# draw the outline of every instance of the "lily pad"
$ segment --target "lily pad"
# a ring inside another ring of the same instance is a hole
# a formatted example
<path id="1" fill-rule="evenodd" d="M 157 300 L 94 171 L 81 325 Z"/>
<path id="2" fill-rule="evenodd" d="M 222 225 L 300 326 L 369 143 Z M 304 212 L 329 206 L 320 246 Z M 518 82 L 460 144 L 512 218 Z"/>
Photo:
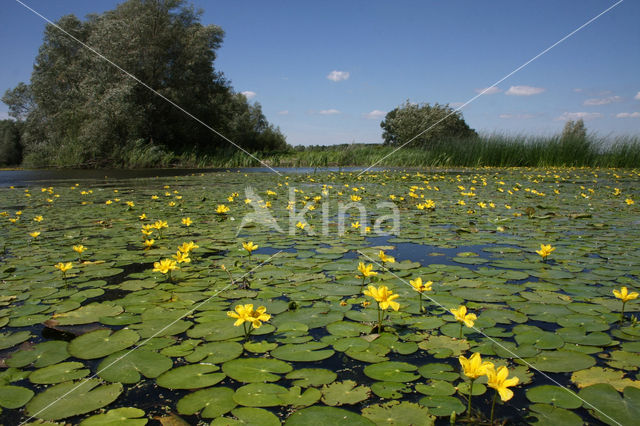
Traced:
<path id="1" fill-rule="evenodd" d="M 415 373 L 417 367 L 409 363 L 401 362 L 388 361 L 375 364 L 369 365 L 364 368 L 364 374 L 373 379 L 381 381 L 398 382 L 410 382 L 418 379 L 420 375 Z"/>
<path id="2" fill-rule="evenodd" d="M 291 365 L 278 359 L 258 358 L 243 358 L 233 360 L 226 362 L 222 365 L 222 369 L 225 374 L 233 379 L 243 383 L 272 382 L 277 381 L 281 379 L 280 374 L 290 373 L 294 369 Z"/>
<path id="3" fill-rule="evenodd" d="M 0 350 L 12 347 L 27 340 L 31 337 L 31 333 L 28 331 L 20 331 L 13 333 L 10 332 L 6 333 L 0 333 Z"/>
<path id="4" fill-rule="evenodd" d="M 564 372 L 571 372 L 585 369 L 595 365 L 595 359 L 588 355 L 578 352 L 562 350 L 555 351 L 545 351 L 533 358 L 526 359 L 527 362 L 540 371 L 559 373 Z"/>
<path id="5" fill-rule="evenodd" d="M 206 418 L 215 418 L 227 413 L 234 409 L 238 405 L 233 401 L 234 390 L 224 387 L 212 387 L 214 388 L 203 389 L 189 394 L 180 399 L 177 404 L 178 413 L 185 415 L 192 415 L 199 412 L 201 417 Z"/>
<path id="6" fill-rule="evenodd" d="M 33 364 L 33 367 L 40 368 L 59 363 L 67 359 L 70 355 L 67 350 L 67 341 L 47 341 L 39 343 L 32 347 L 27 349 L 22 349 L 11 354 L 10 358 L 5 363 L 11 367 L 24 367 Z"/>
<path id="7" fill-rule="evenodd" d="M 97 373 L 102 379 L 112 382 L 128 383 L 132 384 L 140 381 L 141 375 L 148 378 L 155 378 L 171 368 L 173 364 L 170 358 L 153 351 L 148 350 L 143 347 L 134 351 L 122 351 L 112 354 L 104 359 L 98 366 Z"/>
<path id="8" fill-rule="evenodd" d="M 197 389 L 212 386 L 223 380 L 226 376 L 222 373 L 215 373 L 219 370 L 218 366 L 206 364 L 194 364 L 177 367 L 165 372 L 156 379 L 156 383 L 160 386 L 172 389 Z"/>
<path id="9" fill-rule="evenodd" d="M 0 407 L 11 409 L 16 409 L 21 407 L 31 400 L 35 393 L 31 390 L 20 386 L 4 385 L 6 386 L 0 386 Z"/>
<path id="10" fill-rule="evenodd" d="M 197 346 L 191 354 L 185 356 L 185 360 L 189 362 L 201 362 L 215 364 L 220 364 L 237 358 L 243 353 L 243 347 L 240 343 L 234 342 L 213 342 L 198 346 Z"/>
<path id="11" fill-rule="evenodd" d="M 625 373 L 622 371 L 595 366 L 588 369 L 577 371 L 572 374 L 571 379 L 572 382 L 576 383 L 579 388 L 584 388 L 595 384 L 604 383 L 611 385 L 618 391 L 622 391 L 629 386 L 640 388 L 640 381 L 635 381 L 629 378 L 624 377 Z"/>
<path id="12" fill-rule="evenodd" d="M 110 410 L 105 413 L 99 414 L 89 417 L 81 422 L 79 426 L 142 426 L 148 423 L 148 419 L 140 417 L 146 415 L 144 411 L 138 408 L 130 407 L 123 407 Z"/>
<path id="13" fill-rule="evenodd" d="M 319 386 L 331 383 L 336 380 L 337 376 L 335 372 L 326 369 L 314 368 L 304 368 L 302 369 L 297 369 L 292 371 L 286 375 L 286 379 L 294 380 L 293 383 L 294 386 L 308 387 L 313 386 Z"/>
<path id="14" fill-rule="evenodd" d="M 310 387 L 303 392 L 301 392 L 301 387 L 297 386 L 290 387 L 286 393 L 278 394 L 279 399 L 280 398 L 283 405 L 287 405 L 295 407 L 304 407 L 312 405 L 319 401 L 322 395 L 318 389 Z"/>
<path id="15" fill-rule="evenodd" d="M 320 426 L 375 426 L 374 422 L 354 412 L 343 409 L 331 407 L 314 406 L 297 411 L 287 418 L 284 426 L 305 426 L 309 425 Z"/>
<path id="16" fill-rule="evenodd" d="M 86 376 L 90 373 L 90 369 L 83 369 L 84 365 L 80 362 L 64 362 L 49 366 L 33 371 L 29 376 L 30 381 L 35 384 L 53 384 L 82 378 Z"/>
<path id="17" fill-rule="evenodd" d="M 581 426 L 584 424 L 582 419 L 577 414 L 562 408 L 555 407 L 551 405 L 543 404 L 534 404 L 530 406 L 531 415 L 538 420 L 532 424 L 543 426 L 555 426 L 559 425 L 568 426 Z"/>
<path id="18" fill-rule="evenodd" d="M 332 383 L 332 384 L 323 386 L 322 391 L 323 396 L 322 400 L 325 404 L 330 406 L 349 405 L 358 403 L 369 398 L 370 392 L 370 388 L 363 385 L 357 387 L 357 383 L 351 380 L 347 380 L 345 381 Z"/>
<path id="19" fill-rule="evenodd" d="M 269 407 L 282 405 L 283 402 L 278 395 L 287 393 L 287 389 L 281 386 L 269 383 L 252 383 L 238 388 L 233 396 L 233 400 L 238 404 L 248 407 Z"/>
<path id="20" fill-rule="evenodd" d="M 403 425 L 426 426 L 434 425 L 435 417 L 429 414 L 429 409 L 417 404 L 409 402 L 392 401 L 384 404 L 371 405 L 362 409 L 362 415 L 371 420 L 377 425 Z"/>
<path id="21" fill-rule="evenodd" d="M 578 395 L 586 401 L 583 405 L 593 416 L 605 423 L 612 425 L 629 425 L 636 424 L 640 416 L 640 389 L 633 387 L 629 387 L 625 388 L 622 397 L 611 385 L 605 384 L 597 384 L 585 388 L 580 391 Z"/>
<path id="22" fill-rule="evenodd" d="M 101 317 L 113 317 L 123 312 L 123 308 L 120 306 L 114 305 L 107 303 L 93 303 L 68 312 L 54 315 L 53 320 L 59 325 L 73 325 L 86 324 L 94 322 L 98 322 Z"/>
<path id="23" fill-rule="evenodd" d="M 77 382 L 65 382 L 46 389 L 45 391 L 36 395 L 26 406 L 27 415 L 45 420 L 57 420 L 91 412 L 108 405 L 117 399 L 124 389 L 120 383 L 101 385 L 100 379 L 88 379 Z"/>
<path id="24" fill-rule="evenodd" d="M 80 336 L 71 341 L 68 347 L 68 351 L 72 356 L 82 359 L 91 359 L 100 358 L 129 347 L 136 343 L 141 338 L 135 331 L 127 329 L 122 329 L 112 333 L 111 330 L 101 329 Z"/>
<path id="25" fill-rule="evenodd" d="M 566 388 L 550 385 L 543 385 L 527 389 L 526 395 L 529 400 L 534 403 L 540 403 L 549 404 L 553 406 L 568 409 L 575 409 L 582 406 L 582 400 L 574 393 Z"/>
<path id="26" fill-rule="evenodd" d="M 466 409 L 465 405 L 457 398 L 452 396 L 427 396 L 420 399 L 419 404 L 429 408 L 430 413 L 436 416 L 449 416 L 454 412 L 457 414 L 463 413 Z"/>
<path id="27" fill-rule="evenodd" d="M 336 352 L 331 349 L 324 349 L 327 345 L 320 342 L 308 342 L 310 343 L 294 344 L 288 344 L 280 346 L 272 351 L 271 355 L 276 358 L 287 361 L 307 362 L 323 360 L 332 356 Z"/>

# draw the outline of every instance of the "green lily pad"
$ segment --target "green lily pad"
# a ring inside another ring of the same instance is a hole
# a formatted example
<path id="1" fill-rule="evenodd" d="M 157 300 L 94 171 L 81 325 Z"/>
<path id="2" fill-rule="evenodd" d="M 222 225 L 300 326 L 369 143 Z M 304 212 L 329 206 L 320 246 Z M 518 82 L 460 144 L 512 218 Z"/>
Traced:
<path id="1" fill-rule="evenodd" d="M 214 426 L 219 426 L 240 425 L 245 424 L 249 425 L 272 426 L 279 426 L 281 423 L 278 417 L 269 411 L 260 408 L 240 407 L 233 410 L 232 413 L 236 418 L 237 420 L 224 417 L 217 418 L 209 425 Z"/>
<path id="2" fill-rule="evenodd" d="M 389 399 L 397 399 L 402 398 L 403 394 L 411 392 L 411 388 L 404 384 L 396 382 L 376 382 L 371 385 L 371 389 L 373 393 L 382 398 Z"/>
<path id="3" fill-rule="evenodd" d="M 452 395 L 456 392 L 456 388 L 450 383 L 446 381 L 442 380 L 431 380 L 427 383 L 423 383 L 417 384 L 415 389 L 419 392 L 426 395 L 435 396 L 435 395 L 444 396 Z"/>
<path id="4" fill-rule="evenodd" d="M 71 341 L 68 346 L 68 351 L 72 356 L 82 359 L 91 359 L 100 358 L 129 347 L 136 343 L 141 338 L 135 331 L 127 329 L 122 329 L 112 333 L 111 330 L 101 329 L 80 336 Z"/>
<path id="5" fill-rule="evenodd" d="M 54 319 L 58 325 L 73 325 L 86 324 L 94 322 L 98 322 L 101 317 L 113 317 L 123 312 L 123 308 L 120 306 L 114 305 L 107 303 L 93 303 L 68 312 L 54 315 Z"/>
<path id="6" fill-rule="evenodd" d="M 31 337 L 31 333 L 28 331 L 20 331 L 13 333 L 9 332 L 5 333 L 0 333 L 0 350 L 12 347 L 27 340 Z"/>
<path id="7" fill-rule="evenodd" d="M 376 425 L 372 421 L 354 412 L 343 409 L 332 407 L 314 406 L 297 411 L 287 418 L 284 426 L 305 426 L 313 424 L 315 426 L 371 426 Z"/>
<path id="8" fill-rule="evenodd" d="M 629 378 L 624 377 L 625 373 L 622 371 L 595 366 L 588 369 L 577 371 L 572 374 L 571 379 L 579 388 L 584 388 L 593 385 L 601 383 L 609 384 L 619 391 L 622 392 L 626 387 L 631 386 L 640 388 L 640 381 L 635 381 Z"/>
<path id="9" fill-rule="evenodd" d="M 177 404 L 178 413 L 184 415 L 192 415 L 200 412 L 201 418 L 215 418 L 227 413 L 234 409 L 238 405 L 233 401 L 234 390 L 224 387 L 212 387 L 214 388 L 203 389 L 189 394 L 180 399 Z"/>
<path id="10" fill-rule="evenodd" d="M 99 365 L 97 371 L 98 376 L 107 381 L 132 384 L 140 381 L 142 375 L 148 378 L 155 378 L 172 368 L 173 363 L 170 358 L 153 351 L 142 348 L 132 351 L 126 350 L 114 353 L 104 359 Z"/>
<path id="11" fill-rule="evenodd" d="M 322 389 L 322 400 L 325 404 L 330 406 L 349 405 L 358 403 L 369 398 L 371 389 L 363 385 L 357 387 L 357 383 L 351 380 L 347 380 L 340 382 L 335 382 L 329 385 L 324 385 Z"/>
<path id="12" fill-rule="evenodd" d="M 555 426 L 559 425 L 568 426 L 582 426 L 584 423 L 580 416 L 572 412 L 562 408 L 555 407 L 551 405 L 543 404 L 534 404 L 530 406 L 531 415 L 538 420 L 532 424 L 543 426 Z"/>
<path id="13" fill-rule="evenodd" d="M 271 355 L 276 358 L 287 361 L 308 362 L 323 360 L 332 356 L 336 352 L 331 349 L 324 349 L 327 345 L 320 342 L 308 342 L 310 343 L 294 344 L 288 344 L 280 346 L 272 351 Z"/>
<path id="14" fill-rule="evenodd" d="M 255 353 L 266 353 L 278 347 L 278 343 L 272 343 L 264 341 L 259 342 L 248 342 L 244 343 L 244 349 L 250 352 Z"/>
<path id="15" fill-rule="evenodd" d="M 469 349 L 469 343 L 465 340 L 461 340 L 445 336 L 435 336 L 433 335 L 421 342 L 417 345 L 422 349 L 434 354 L 440 353 L 444 350 L 448 351 L 444 357 L 457 357 Z"/>
<path id="16" fill-rule="evenodd" d="M 26 414 L 44 420 L 57 420 L 91 412 L 108 405 L 117 399 L 124 389 L 120 383 L 101 385 L 100 379 L 88 379 L 77 382 L 66 382 L 53 386 L 38 394 L 26 405 Z"/>
<path id="17" fill-rule="evenodd" d="M 40 368 L 59 363 L 67 359 L 70 355 L 67 350 L 68 343 L 63 341 L 46 341 L 37 344 L 30 348 L 17 351 L 11 354 L 10 358 L 7 359 L 6 364 L 11 367 L 24 367 L 33 364 L 33 367 Z"/>
<path id="18" fill-rule="evenodd" d="M 322 395 L 318 389 L 310 387 L 303 392 L 301 392 L 301 387 L 297 386 L 292 386 L 294 387 L 289 388 L 287 392 L 282 394 L 278 394 L 278 396 L 281 400 L 283 405 L 289 405 L 295 407 L 304 407 L 312 405 L 319 401 Z"/>
<path id="19" fill-rule="evenodd" d="M 369 365 L 364 368 L 364 374 L 373 379 L 381 381 L 398 382 L 410 382 L 416 380 L 420 377 L 419 374 L 416 374 L 417 367 L 411 364 L 400 362 L 388 361 L 375 364 Z"/>
<path id="20" fill-rule="evenodd" d="M 224 373 L 215 373 L 219 368 L 218 366 L 206 364 L 193 364 L 174 368 L 162 374 L 156 379 L 156 383 L 160 386 L 172 389 L 197 389 L 215 385 L 221 381 L 226 377 Z"/>
<path id="21" fill-rule="evenodd" d="M 11 409 L 16 409 L 21 407 L 31 400 L 34 395 L 33 391 L 24 387 L 8 385 L 3 385 L 5 386 L 0 386 L 0 407 Z"/>
<path id="22" fill-rule="evenodd" d="M 622 397 L 611 385 L 605 384 L 597 384 L 585 388 L 580 391 L 579 396 L 586 402 L 582 405 L 595 417 L 605 423 L 612 425 L 630 425 L 635 424 L 640 416 L 640 389 L 633 387 L 629 387 L 625 388 Z"/>
<path id="23" fill-rule="evenodd" d="M 465 405 L 457 398 L 452 396 L 427 396 L 419 399 L 419 404 L 429 408 L 430 413 L 436 416 L 450 416 L 454 412 L 457 414 L 463 413 L 466 409 Z"/>
<path id="24" fill-rule="evenodd" d="M 269 407 L 282 405 L 283 402 L 278 395 L 287 393 L 287 389 L 281 386 L 269 383 L 252 383 L 238 388 L 233 396 L 233 399 L 237 404 L 248 407 Z"/>
<path id="25" fill-rule="evenodd" d="M 205 363 L 220 364 L 237 358 L 243 353 L 243 347 L 240 343 L 234 342 L 213 342 L 198 346 L 197 346 L 193 352 L 185 357 L 185 360 L 192 363 L 201 361 Z"/>
<path id="26" fill-rule="evenodd" d="M 89 417 L 81 422 L 79 426 L 142 426 L 148 423 L 148 419 L 140 417 L 146 415 L 144 411 L 138 408 L 130 407 L 123 407 L 110 410 L 105 413 L 96 415 Z"/>
<path id="27" fill-rule="evenodd" d="M 384 404 L 371 405 L 362 409 L 362 415 L 371 420 L 377 425 L 404 425 L 429 426 L 434 424 L 435 418 L 429 414 L 429 409 L 415 403 L 405 402 L 391 401 Z"/>
<path id="28" fill-rule="evenodd" d="M 280 374 L 290 373 L 294 369 L 291 365 L 278 359 L 256 358 L 243 358 L 233 360 L 226 362 L 222 365 L 222 369 L 225 374 L 233 379 L 244 383 L 267 382 L 273 382 L 281 379 Z"/>
<path id="29" fill-rule="evenodd" d="M 459 378 L 460 376 L 456 371 L 455 373 L 452 366 L 448 364 L 438 363 L 432 363 L 424 365 L 418 368 L 418 372 L 424 377 L 428 379 L 443 380 L 451 382 Z"/>
<path id="30" fill-rule="evenodd" d="M 595 364 L 595 359 L 588 355 L 578 352 L 562 350 L 558 350 L 556 351 L 545 351 L 533 358 L 526 359 L 527 362 L 540 371 L 559 373 L 564 372 L 571 372 L 585 369 L 591 367 Z"/>
<path id="31" fill-rule="evenodd" d="M 326 369 L 314 368 L 304 368 L 302 369 L 297 369 L 292 371 L 285 376 L 287 379 L 294 380 L 293 383 L 294 386 L 308 387 L 313 386 L 319 386 L 331 383 L 336 380 L 337 376 L 335 372 Z"/>
<path id="32" fill-rule="evenodd" d="M 90 369 L 83 369 L 84 365 L 80 362 L 64 362 L 49 366 L 33 371 L 29 376 L 30 381 L 35 384 L 53 384 L 82 378 L 86 376 L 90 373 Z"/>
<path id="33" fill-rule="evenodd" d="M 326 325 L 326 331 L 333 335 L 344 337 L 356 337 L 362 334 L 365 334 L 371 331 L 371 327 L 356 322 L 340 321 Z"/>
<path id="34" fill-rule="evenodd" d="M 556 407 L 570 409 L 579 408 L 582 404 L 582 400 L 577 395 L 565 388 L 551 385 L 543 385 L 527 389 L 526 396 L 531 402 L 549 404 Z"/>

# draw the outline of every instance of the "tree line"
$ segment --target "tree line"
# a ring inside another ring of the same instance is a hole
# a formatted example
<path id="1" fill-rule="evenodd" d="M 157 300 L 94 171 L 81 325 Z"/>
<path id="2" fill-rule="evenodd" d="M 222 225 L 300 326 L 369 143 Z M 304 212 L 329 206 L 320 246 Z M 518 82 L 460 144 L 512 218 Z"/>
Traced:
<path id="1" fill-rule="evenodd" d="M 83 166 L 87 167 L 126 166 L 128 158 L 140 151 L 150 152 L 149 148 L 177 155 L 188 153 L 215 155 L 237 149 L 153 92 L 161 94 L 245 149 L 251 151 L 272 151 L 286 148 L 286 140 L 280 130 L 268 122 L 259 103 L 250 103 L 245 96 L 235 91 L 222 72 L 215 68 L 216 52 L 222 44 L 224 33 L 220 26 L 200 24 L 201 13 L 181 0 L 129 0 L 102 14 L 92 14 L 81 20 L 73 15 L 64 16 L 55 24 L 149 86 L 150 90 L 52 25 L 47 24 L 29 84 L 21 83 L 6 92 L 2 98 L 15 122 L 5 120 L 0 127 L 0 164 L 22 163 L 33 166 Z"/>

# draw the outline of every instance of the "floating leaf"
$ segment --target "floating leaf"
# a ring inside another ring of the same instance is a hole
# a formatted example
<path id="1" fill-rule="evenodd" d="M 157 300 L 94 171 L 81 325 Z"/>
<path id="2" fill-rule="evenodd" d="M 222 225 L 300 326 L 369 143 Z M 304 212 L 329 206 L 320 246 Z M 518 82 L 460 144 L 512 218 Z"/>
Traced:
<path id="1" fill-rule="evenodd" d="M 11 354 L 10 358 L 5 363 L 11 367 L 24 367 L 33 364 L 33 367 L 40 368 L 61 362 L 68 358 L 70 355 L 67 350 L 68 343 L 63 341 L 45 341 L 27 349 L 22 349 Z"/>
<path id="2" fill-rule="evenodd" d="M 31 333 L 28 331 L 20 331 L 13 333 L 10 332 L 6 333 L 0 333 L 0 350 L 13 347 L 14 346 L 25 341 L 31 337 Z"/>
<path id="3" fill-rule="evenodd" d="M 336 380 L 337 376 L 335 372 L 326 369 L 312 368 L 304 368 L 302 369 L 297 369 L 292 371 L 286 375 L 286 379 L 294 380 L 293 383 L 294 386 L 308 387 L 313 386 L 319 386 L 331 383 Z"/>
<path id="4" fill-rule="evenodd" d="M 132 384 L 140 381 L 142 375 L 148 378 L 155 378 L 171 368 L 173 364 L 170 358 L 153 351 L 147 350 L 144 347 L 133 351 L 123 351 L 114 353 L 104 359 L 98 366 L 97 373 L 102 379 L 112 382 L 128 383 Z"/>
<path id="5" fill-rule="evenodd" d="M 72 356 L 82 359 L 91 359 L 100 358 L 129 347 L 136 343 L 141 338 L 135 331 L 127 329 L 122 329 L 112 333 L 111 330 L 101 329 L 83 335 L 76 338 L 69 343 L 68 351 Z"/>
<path id="6" fill-rule="evenodd" d="M 34 396 L 34 392 L 32 390 L 19 386 L 5 385 L 0 387 L 0 406 L 9 409 L 16 409 L 21 407 L 25 405 Z"/>
<path id="7" fill-rule="evenodd" d="M 612 425 L 629 425 L 636 424 L 640 416 L 640 389 L 633 387 L 629 387 L 625 388 L 622 397 L 611 385 L 605 384 L 597 384 L 585 388 L 580 391 L 579 395 L 585 402 L 583 405 L 593 416 L 605 423 Z"/>
<path id="8" fill-rule="evenodd" d="M 388 361 L 366 366 L 364 369 L 364 374 L 373 379 L 381 381 L 398 382 L 410 382 L 416 380 L 420 377 L 419 374 L 416 374 L 417 367 L 411 364 L 400 362 Z"/>
<path id="9" fill-rule="evenodd" d="M 578 388 L 584 388 L 596 384 L 603 383 L 611 385 L 617 390 L 622 392 L 626 386 L 631 386 L 640 388 L 640 381 L 635 381 L 629 378 L 624 378 L 624 372 L 622 371 L 595 366 L 588 369 L 574 372 L 571 377 L 571 381 L 577 384 Z M 571 407 L 563 407 L 567 409 Z"/>
<path id="10" fill-rule="evenodd" d="M 384 404 L 371 405 L 362 409 L 362 415 L 371 420 L 377 425 L 404 425 L 427 426 L 433 425 L 435 421 L 434 416 L 429 415 L 429 409 L 414 403 L 405 402 L 392 401 Z"/>
<path id="11" fill-rule="evenodd" d="M 100 379 L 88 379 L 77 382 L 65 382 L 46 389 L 45 391 L 36 395 L 26 406 L 27 415 L 46 420 L 58 420 L 90 412 L 108 405 L 117 399 L 124 389 L 120 383 L 100 385 Z"/>
<path id="12" fill-rule="evenodd" d="M 233 410 L 238 405 L 233 401 L 234 390 L 224 387 L 215 387 L 213 388 L 203 389 L 189 394 L 180 399 L 177 404 L 177 409 L 180 414 L 187 415 L 192 415 L 200 412 L 200 416 L 204 418 L 213 418 L 218 417 Z"/>
<path id="13" fill-rule="evenodd" d="M 556 407 L 571 409 L 579 408 L 582 404 L 582 400 L 572 391 L 566 388 L 550 385 L 543 385 L 527 389 L 526 395 L 529 400 L 534 403 L 543 403 L 552 405 Z"/>
<path id="14" fill-rule="evenodd" d="M 252 383 L 238 388 L 233 396 L 233 400 L 238 404 L 248 407 L 268 407 L 281 405 L 283 402 L 278 395 L 287 393 L 287 389 L 281 386 L 269 383 Z"/>
<path id="15" fill-rule="evenodd" d="M 283 374 L 288 373 L 294 369 L 291 365 L 283 361 L 277 359 L 257 358 L 243 358 L 226 362 L 222 365 L 222 369 L 225 374 L 233 379 L 243 383 L 266 382 L 280 381 L 281 377 L 277 374 Z"/>
<path id="16" fill-rule="evenodd" d="M 61 363 L 45 367 L 34 371 L 29 375 L 29 379 L 32 383 L 39 384 L 53 384 L 82 378 L 86 376 L 91 372 L 87 369 L 83 369 L 84 365 L 80 362 L 63 362 Z"/>
<path id="17" fill-rule="evenodd" d="M 81 422 L 79 426 L 114 426 L 118 425 L 127 426 L 142 426 L 148 423 L 148 419 L 140 418 L 145 415 L 144 411 L 138 408 L 130 407 L 123 407 L 110 410 L 105 413 L 96 415 L 89 417 Z"/>
<path id="18" fill-rule="evenodd" d="M 280 346 L 272 351 L 271 354 L 273 357 L 287 361 L 307 362 L 323 360 L 332 356 L 336 352 L 331 349 L 324 349 L 327 345 L 320 342 L 308 342 L 310 343 L 294 344 L 288 344 Z"/>
<path id="19" fill-rule="evenodd" d="M 371 426 L 376 425 L 372 421 L 351 411 L 333 407 L 314 406 L 297 411 L 287 418 L 284 426 L 305 426 L 309 425 L 320 426 Z"/>
<path id="20" fill-rule="evenodd" d="M 278 395 L 283 405 L 289 405 L 295 407 L 303 407 L 312 405 L 318 401 L 322 396 L 321 392 L 317 389 L 313 388 L 309 388 L 301 393 L 301 388 L 298 386 L 294 386 L 289 388 L 287 392 Z"/>
<path id="21" fill-rule="evenodd" d="M 565 409 L 543 404 L 534 404 L 530 406 L 531 414 L 538 421 L 532 424 L 543 426 L 555 426 L 559 425 L 568 426 L 583 426 L 583 421 L 579 416 L 572 412 Z"/>
<path id="22" fill-rule="evenodd" d="M 347 404 L 355 404 L 369 398 L 370 392 L 370 388 L 363 385 L 357 387 L 357 383 L 351 380 L 347 380 L 345 381 L 332 383 L 332 384 L 323 386 L 322 391 L 323 396 L 322 400 L 326 405 L 337 406 Z"/>
<path id="23" fill-rule="evenodd" d="M 68 312 L 54 315 L 54 320 L 57 325 L 71 325 L 86 324 L 94 322 L 98 322 L 101 317 L 113 317 L 123 312 L 123 307 L 106 303 L 93 303 Z"/>
<path id="24" fill-rule="evenodd" d="M 196 389 L 215 385 L 226 377 L 224 373 L 214 373 L 220 368 L 214 365 L 202 364 L 194 364 L 177 367 L 165 372 L 156 379 L 156 383 L 160 386 L 172 389 Z"/>
<path id="25" fill-rule="evenodd" d="M 526 359 L 528 363 L 537 369 L 542 371 L 558 373 L 563 372 L 571 372 L 588 368 L 595 364 L 595 359 L 588 355 L 573 351 L 560 350 L 556 351 L 547 351 L 540 353 L 537 357 Z"/>
<path id="26" fill-rule="evenodd" d="M 454 411 L 457 414 L 463 413 L 466 408 L 458 398 L 450 396 L 439 396 L 428 396 L 420 399 L 419 404 L 429 408 L 430 413 L 436 416 L 450 416 Z"/>

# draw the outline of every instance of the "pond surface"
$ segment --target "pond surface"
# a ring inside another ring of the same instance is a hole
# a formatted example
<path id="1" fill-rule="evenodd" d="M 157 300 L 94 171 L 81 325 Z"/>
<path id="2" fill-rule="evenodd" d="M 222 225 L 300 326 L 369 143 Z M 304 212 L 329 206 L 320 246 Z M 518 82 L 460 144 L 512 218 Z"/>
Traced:
<path id="1" fill-rule="evenodd" d="M 22 424 L 43 420 L 92 426 L 116 419 L 122 424 L 324 424 L 449 424 L 453 412 L 459 423 L 488 423 L 494 394 L 484 375 L 474 382 L 471 419 L 466 421 L 469 384 L 458 358 L 476 353 L 519 380 L 512 398 L 495 404 L 495 421 L 511 424 L 634 424 L 640 411 L 640 327 L 636 323 L 640 302 L 634 299 L 622 304 L 612 290 L 638 291 L 640 279 L 639 176 L 636 170 L 544 169 L 373 171 L 358 178 L 357 172 L 298 170 L 284 176 L 256 171 L 128 171 L 121 174 L 90 171 L 10 177 L 0 176 L 0 251 L 0 424 Z M 248 304 L 267 308 L 259 328 L 234 323 L 227 313 Z M 371 286 L 386 286 L 397 296 L 398 310 L 387 308 L 379 318 L 376 301 L 362 292 Z M 471 327 L 458 323 L 450 310 L 462 306 L 476 316 Z M 409 283 L 418 278 L 433 285 L 420 296 Z M 170 273 L 156 262 L 189 258 Z M 543 260 L 540 245 L 551 245 L 553 250 Z M 377 274 L 363 278 L 359 263 Z M 259 246 L 250 252 L 242 246 L 249 242 Z M 350 202 L 350 207 L 341 224 L 341 213 Z M 198 248 L 184 248 L 191 240 Z"/>

